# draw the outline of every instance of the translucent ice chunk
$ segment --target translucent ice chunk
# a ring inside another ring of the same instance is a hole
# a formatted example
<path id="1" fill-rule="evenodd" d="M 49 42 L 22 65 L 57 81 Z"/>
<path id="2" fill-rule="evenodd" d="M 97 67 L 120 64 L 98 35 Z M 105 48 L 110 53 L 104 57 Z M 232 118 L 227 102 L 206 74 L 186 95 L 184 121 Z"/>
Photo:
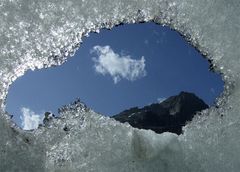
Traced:
<path id="1" fill-rule="evenodd" d="M 127 0 L 87 0 L 49 1 L 44 0 L 34 1 L 20 0 L 16 1 L 1 0 L 0 5 L 0 100 L 1 105 L 0 126 L 0 171 L 105 171 L 216 171 L 220 172 L 231 171 L 239 171 L 240 157 L 240 127 L 239 108 L 240 101 L 239 72 L 240 37 L 239 0 L 204 1 L 186 0 L 179 1 L 171 0 Z M 153 132 L 134 129 L 125 124 L 121 124 L 83 108 L 79 103 L 67 107 L 62 113 L 62 117 L 53 121 L 49 128 L 43 128 L 30 132 L 24 132 L 13 125 L 4 111 L 4 103 L 9 85 L 18 77 L 24 74 L 27 69 L 43 68 L 62 64 L 66 59 L 68 55 L 72 55 L 78 47 L 83 35 L 87 36 L 90 31 L 97 31 L 102 27 L 110 28 L 121 23 L 127 23 L 142 22 L 151 20 L 164 25 L 168 25 L 180 32 L 195 46 L 212 61 L 215 70 L 222 72 L 226 84 L 224 94 L 218 100 L 217 106 L 203 112 L 201 116 L 197 117 L 185 127 L 185 133 L 178 137 L 172 134 L 166 133 L 162 135 L 157 135 Z M 62 128 L 68 127 L 67 131 Z"/>

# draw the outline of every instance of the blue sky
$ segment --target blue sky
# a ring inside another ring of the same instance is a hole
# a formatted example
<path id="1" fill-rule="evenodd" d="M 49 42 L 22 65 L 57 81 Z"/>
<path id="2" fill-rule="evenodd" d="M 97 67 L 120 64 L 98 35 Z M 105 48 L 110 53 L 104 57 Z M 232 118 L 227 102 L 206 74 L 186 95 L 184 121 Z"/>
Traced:
<path id="1" fill-rule="evenodd" d="M 110 31 L 105 29 L 101 30 L 99 34 L 93 33 L 84 38 L 80 48 L 73 57 L 69 58 L 67 62 L 60 66 L 51 68 L 32 71 L 27 71 L 25 75 L 14 82 L 10 88 L 7 100 L 7 105 L 6 110 L 15 117 L 12 119 L 19 125 L 25 125 L 30 122 L 22 114 L 29 115 L 36 120 L 42 119 L 37 115 L 42 115 L 46 111 L 50 111 L 56 114 L 58 108 L 73 101 L 78 97 L 90 107 L 96 111 L 106 115 L 111 115 L 116 114 L 128 108 L 136 106 L 141 107 L 164 99 L 177 94 L 181 91 L 186 91 L 194 93 L 205 101 L 209 105 L 213 104 L 214 100 L 223 91 L 223 82 L 220 75 L 212 73 L 208 70 L 209 64 L 206 60 L 176 32 L 167 27 L 163 27 L 152 23 L 145 23 L 143 24 L 134 24 L 122 25 L 114 28 Z"/>

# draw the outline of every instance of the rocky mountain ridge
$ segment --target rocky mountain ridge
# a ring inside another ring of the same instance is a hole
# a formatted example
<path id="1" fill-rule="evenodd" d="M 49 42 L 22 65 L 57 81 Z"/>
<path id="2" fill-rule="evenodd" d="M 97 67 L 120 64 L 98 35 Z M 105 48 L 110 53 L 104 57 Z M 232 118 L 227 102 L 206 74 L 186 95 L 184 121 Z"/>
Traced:
<path id="1" fill-rule="evenodd" d="M 135 107 L 131 108 L 111 117 L 118 121 L 123 123 L 128 122 L 132 126 L 136 128 L 143 129 L 150 129 L 156 132 L 156 133 L 171 132 L 178 134 L 182 134 L 182 128 L 186 123 L 187 121 L 191 121 L 195 114 L 200 111 L 208 108 L 208 105 L 202 100 L 192 93 L 186 92 L 181 92 L 176 96 L 172 96 L 160 103 L 156 103 L 146 106 L 142 108 Z"/>

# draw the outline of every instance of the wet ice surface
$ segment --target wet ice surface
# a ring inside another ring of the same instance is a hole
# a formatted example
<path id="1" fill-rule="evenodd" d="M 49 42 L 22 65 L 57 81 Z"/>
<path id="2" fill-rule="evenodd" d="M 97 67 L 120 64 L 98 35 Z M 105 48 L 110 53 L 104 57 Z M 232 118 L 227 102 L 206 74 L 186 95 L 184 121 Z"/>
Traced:
<path id="1" fill-rule="evenodd" d="M 105 171 L 198 171 L 202 172 L 209 171 L 239 171 L 240 140 L 239 97 L 240 92 L 239 82 L 240 62 L 239 58 L 240 36 L 239 1 L 201 1 L 185 0 L 181 1 L 153 0 L 148 1 L 140 0 L 136 1 L 112 0 L 95 1 L 91 0 L 85 1 L 72 0 L 66 1 L 31 1 L 20 0 L 16 1 L 0 1 L 0 38 L 0 98 L 1 102 L 0 129 L 0 171 Z M 120 23 L 130 23 L 151 20 L 163 24 L 169 25 L 180 32 L 204 54 L 206 53 L 213 62 L 215 69 L 223 73 L 226 84 L 224 95 L 218 99 L 218 108 L 212 107 L 185 127 L 185 133 L 179 136 L 169 133 L 158 135 L 151 131 L 134 129 L 126 124 L 120 124 L 106 117 L 101 116 L 86 108 L 80 103 L 75 103 L 63 109 L 61 119 L 55 119 L 48 128 L 43 128 L 30 132 L 24 132 L 13 125 L 4 112 L 4 101 L 9 85 L 18 77 L 22 75 L 28 69 L 48 67 L 52 65 L 59 65 L 65 61 L 68 55 L 73 54 L 81 41 L 81 37 L 91 31 L 96 31 L 104 27 L 111 27 Z M 67 132 L 63 129 L 68 126 Z"/>

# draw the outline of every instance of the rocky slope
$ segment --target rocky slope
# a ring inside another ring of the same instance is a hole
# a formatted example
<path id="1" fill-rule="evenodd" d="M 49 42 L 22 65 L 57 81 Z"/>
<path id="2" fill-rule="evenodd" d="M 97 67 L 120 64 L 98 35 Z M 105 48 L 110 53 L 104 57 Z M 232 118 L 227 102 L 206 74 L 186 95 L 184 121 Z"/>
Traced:
<path id="1" fill-rule="evenodd" d="M 142 108 L 135 107 L 124 111 L 116 115 L 112 116 L 115 120 L 122 122 L 128 122 L 132 126 L 141 129 L 150 129 L 158 133 L 166 132 L 167 131 L 172 132 L 178 134 L 182 134 L 182 126 L 184 126 L 187 121 L 191 121 L 193 117 L 197 112 L 208 108 L 208 105 L 202 100 L 192 93 L 185 92 L 181 92 L 179 95 L 170 97 L 164 101 L 160 103 L 151 104 Z"/>

